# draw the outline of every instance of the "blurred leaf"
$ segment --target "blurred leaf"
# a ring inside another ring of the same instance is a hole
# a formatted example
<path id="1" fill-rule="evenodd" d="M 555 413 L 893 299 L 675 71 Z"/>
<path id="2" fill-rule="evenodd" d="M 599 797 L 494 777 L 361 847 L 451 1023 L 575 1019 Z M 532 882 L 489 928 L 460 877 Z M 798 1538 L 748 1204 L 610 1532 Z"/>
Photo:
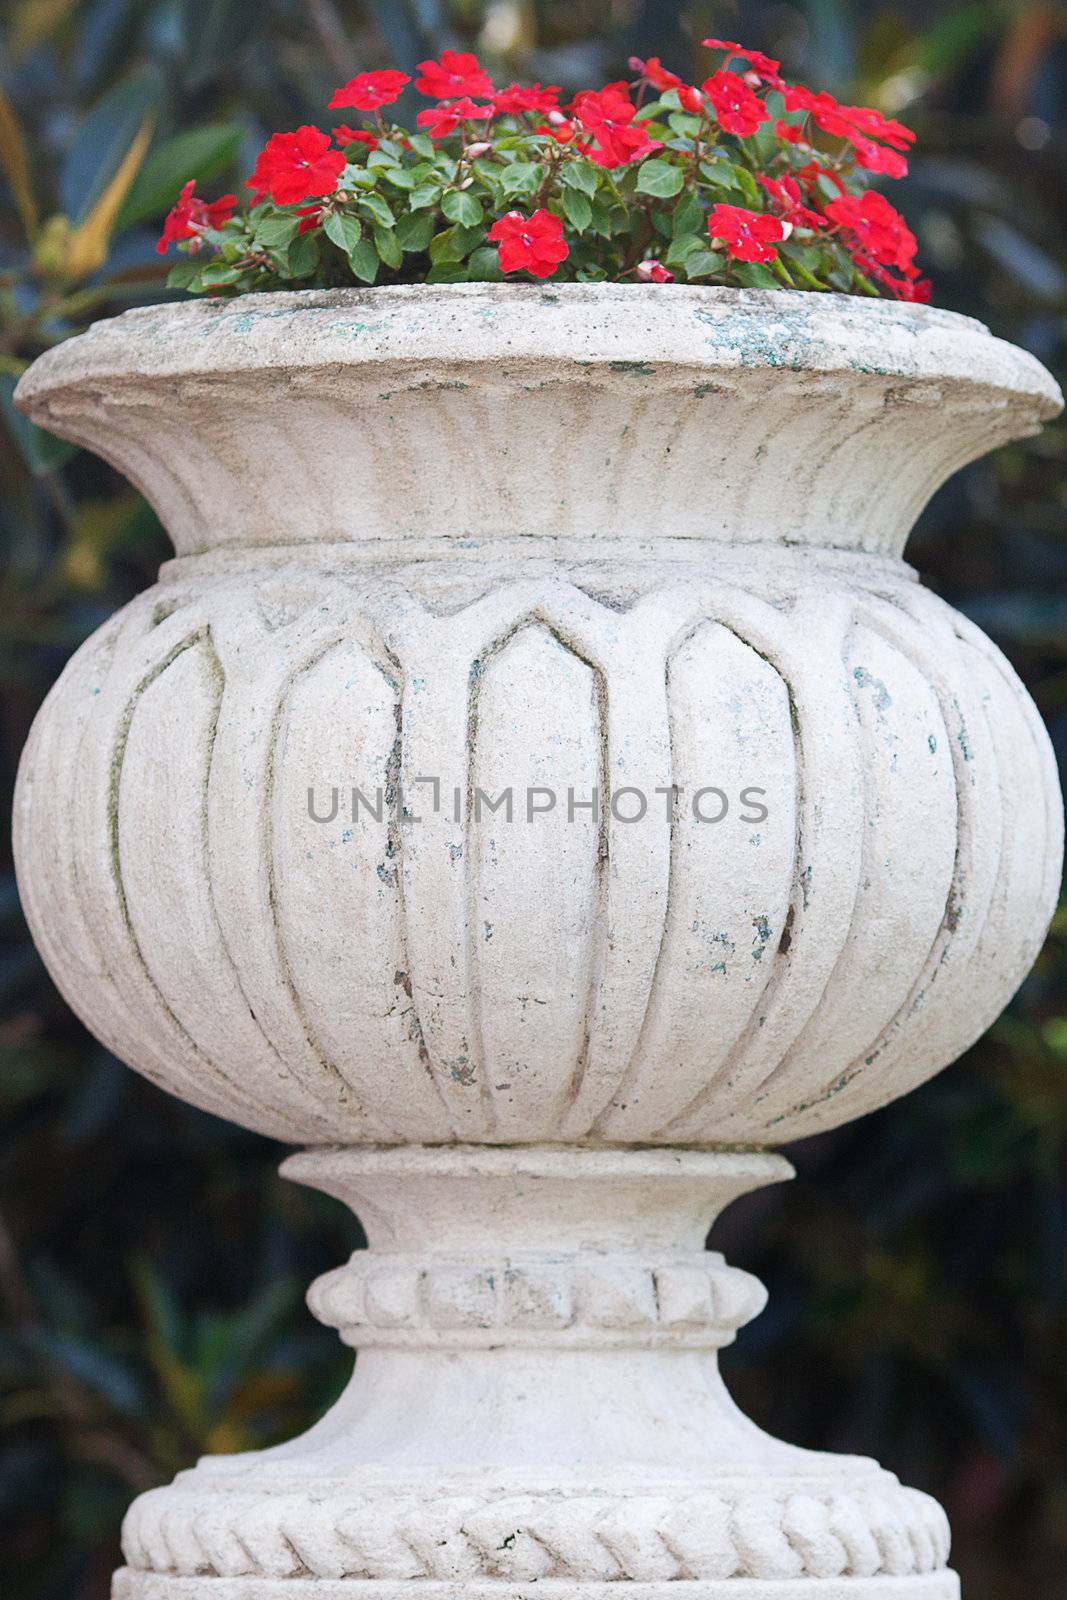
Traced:
<path id="1" fill-rule="evenodd" d="M 147 69 L 113 88 L 94 106 L 73 131 L 67 156 L 60 175 L 59 194 L 62 211 L 76 226 L 88 218 L 122 167 L 149 118 L 156 119 L 165 96 L 165 87 L 161 72 Z"/>
<path id="2" fill-rule="evenodd" d="M 29 1344 L 47 1358 L 48 1363 L 66 1377 L 86 1387 L 124 1415 L 137 1416 L 143 1408 L 143 1395 L 134 1373 L 126 1363 L 90 1340 L 63 1333 L 57 1330 L 38 1327 L 26 1334 Z"/>
<path id="3" fill-rule="evenodd" d="M 17 381 L 13 375 L 0 373 L 0 408 L 7 431 L 18 447 L 31 471 L 36 475 L 51 473 L 59 468 L 75 454 L 78 447 L 42 429 L 16 410 L 12 398 Z"/>
<path id="4" fill-rule="evenodd" d="M 997 36 L 1012 8 L 996 0 L 973 0 L 973 3 L 953 6 L 945 17 L 932 22 L 917 38 L 915 56 L 917 62 L 931 77 L 957 70 L 971 60 L 975 54 Z"/>
<path id="5" fill-rule="evenodd" d="M 1011 224 L 1001 218 L 993 216 L 979 216 L 974 223 L 975 235 L 998 263 L 1019 280 L 1031 294 L 1050 301 L 1062 298 L 1067 292 L 1067 274 L 1055 259 Z"/>
<path id="6" fill-rule="evenodd" d="M 0 167 L 6 177 L 17 206 L 27 238 L 32 242 L 38 228 L 38 212 L 33 190 L 30 162 L 24 138 L 14 109 L 8 97 L 0 86 Z"/>
<path id="7" fill-rule="evenodd" d="M 110 182 L 88 215 L 71 236 L 67 261 L 68 276 L 76 283 L 96 272 L 106 261 L 110 239 L 123 204 L 139 170 L 151 140 L 155 118 L 153 113 L 146 116 Z"/>
<path id="8" fill-rule="evenodd" d="M 173 137 L 150 153 L 136 177 L 118 214 L 115 225 L 116 232 L 146 221 L 162 217 L 174 204 L 186 179 L 195 178 L 199 188 L 233 163 L 236 158 L 241 138 L 241 128 L 235 124 L 215 124 L 188 130 Z"/>
<path id="9" fill-rule="evenodd" d="M 250 33 L 247 0 L 186 0 L 185 14 L 187 38 L 192 42 L 187 65 L 187 79 L 191 88 L 199 88 L 228 68 L 250 45 Z"/>

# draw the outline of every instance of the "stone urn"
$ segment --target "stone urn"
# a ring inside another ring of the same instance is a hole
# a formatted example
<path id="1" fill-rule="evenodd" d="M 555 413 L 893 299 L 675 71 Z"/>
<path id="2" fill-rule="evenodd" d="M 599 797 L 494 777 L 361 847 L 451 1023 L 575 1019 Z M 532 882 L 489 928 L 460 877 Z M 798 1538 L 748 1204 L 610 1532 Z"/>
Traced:
<path id="1" fill-rule="evenodd" d="M 948 1600 L 958 1592 L 942 1510 L 867 1459 L 821 1455 L 772 1440 L 736 1411 L 717 1374 L 716 1351 L 763 1308 L 763 1287 L 703 1245 L 711 1220 L 736 1195 L 791 1176 L 774 1146 L 849 1121 L 904 1094 L 961 1054 L 999 1014 L 1039 951 L 1059 882 L 1062 815 L 1050 747 L 1036 712 L 1007 662 L 975 628 L 920 585 L 901 552 L 917 513 L 950 472 L 1056 414 L 1061 396 L 1043 368 L 972 321 L 929 309 L 839 297 L 684 287 L 498 285 L 292 293 L 131 311 L 46 354 L 20 383 L 17 402 L 37 423 L 106 457 L 146 494 L 170 532 L 178 556 L 74 656 L 37 718 L 21 767 L 15 824 L 21 893 L 40 952 L 74 1010 L 116 1055 L 182 1099 L 297 1146 L 284 1174 L 341 1198 L 360 1215 L 370 1246 L 311 1286 L 310 1309 L 360 1352 L 349 1389 L 304 1437 L 260 1453 L 209 1458 L 131 1506 L 117 1600 L 606 1600 Z"/>

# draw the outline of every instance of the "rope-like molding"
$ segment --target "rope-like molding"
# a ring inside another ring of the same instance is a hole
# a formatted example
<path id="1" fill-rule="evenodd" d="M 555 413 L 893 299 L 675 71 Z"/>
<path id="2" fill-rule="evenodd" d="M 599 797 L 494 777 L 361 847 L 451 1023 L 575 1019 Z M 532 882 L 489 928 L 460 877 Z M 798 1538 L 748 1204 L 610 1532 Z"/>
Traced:
<path id="1" fill-rule="evenodd" d="M 304 1493 L 191 1492 L 178 1487 L 151 1490 L 134 1501 L 123 1525 L 123 1550 L 134 1570 L 190 1576 L 332 1579 L 495 1579 L 528 1582 L 547 1577 L 589 1581 L 906 1576 L 942 1570 L 948 1559 L 950 1529 L 935 1500 L 879 1474 L 870 1490 L 730 1494 L 720 1485 L 703 1491 L 696 1485 L 654 1496 L 584 1495 L 455 1495 L 430 1499 L 374 1497 L 354 1489 Z"/>
<path id="2" fill-rule="evenodd" d="M 737 1329 L 759 1314 L 768 1298 L 758 1278 L 728 1265 L 719 1254 L 696 1250 L 654 1262 L 626 1252 L 487 1257 L 359 1251 L 345 1265 L 318 1278 L 308 1292 L 308 1305 L 320 1321 L 341 1331 L 346 1341 L 357 1346 L 482 1346 L 486 1344 L 649 1346 L 716 1348 L 732 1341 Z"/>

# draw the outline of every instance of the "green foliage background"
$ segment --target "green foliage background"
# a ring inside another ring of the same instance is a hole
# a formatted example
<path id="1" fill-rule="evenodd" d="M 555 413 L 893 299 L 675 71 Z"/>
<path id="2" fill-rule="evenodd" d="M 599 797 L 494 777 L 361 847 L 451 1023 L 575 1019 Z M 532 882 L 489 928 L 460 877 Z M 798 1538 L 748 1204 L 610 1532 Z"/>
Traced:
<path id="1" fill-rule="evenodd" d="M 1067 6 L 1056 4 L 817 0 L 769 4 L 620 0 L 6 0 L 0 43 L 0 399 L 0 544 L 0 779 L 8 802 L 17 756 L 36 707 L 73 648 L 117 606 L 151 581 L 168 545 L 151 512 L 114 473 L 20 424 L 7 402 L 17 370 L 40 349 L 94 317 L 161 293 L 153 236 L 186 168 L 232 188 L 270 131 L 320 119 L 331 88 L 363 67 L 411 64 L 446 45 L 474 44 L 497 72 L 576 86 L 622 73 L 629 53 L 658 53 L 678 70 L 697 72 L 695 42 L 712 30 L 783 57 L 788 73 L 900 115 L 919 129 L 921 155 L 894 195 L 916 226 L 938 303 L 977 315 L 1067 376 Z M 125 1503 L 207 1450 L 253 1447 L 290 1433 L 315 1417 L 344 1381 L 346 1356 L 302 1308 L 303 1287 L 351 1249 L 357 1230 L 337 1206 L 276 1180 L 277 1148 L 182 1106 L 120 1066 L 69 1016 L 32 951 L 6 857 L 0 887 L 0 1591 L 16 1600 L 97 1600 L 105 1595 Z M 735 1394 L 756 1419 L 803 1444 L 869 1452 L 948 1505 L 967 1600 L 1061 1597 L 1067 1560 L 1067 992 L 1067 921 L 1060 921 L 1019 1001 L 967 1058 L 899 1106 L 797 1149 L 798 1182 L 740 1203 L 716 1229 L 716 1243 L 771 1285 L 771 1306 L 726 1361 Z M 996 637 L 1028 680 L 1062 753 L 1067 741 L 1067 430 L 1060 425 L 961 474 L 930 506 L 909 549 L 927 580 Z M 115 216 L 107 216 L 109 185 L 140 128 L 152 149 Z M 25 225 L 36 226 L 36 268 L 27 250 Z M 28 150 L 23 178 L 15 122 Z"/>

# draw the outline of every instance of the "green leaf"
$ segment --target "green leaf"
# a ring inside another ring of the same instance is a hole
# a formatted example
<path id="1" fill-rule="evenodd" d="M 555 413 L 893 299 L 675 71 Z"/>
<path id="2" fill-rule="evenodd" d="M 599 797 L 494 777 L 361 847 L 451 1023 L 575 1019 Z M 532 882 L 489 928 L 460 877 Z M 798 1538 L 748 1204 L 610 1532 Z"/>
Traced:
<path id="1" fill-rule="evenodd" d="M 441 206 L 443 214 L 451 221 L 459 223 L 467 227 L 475 226 L 484 219 L 484 209 L 475 196 L 466 191 L 452 191 L 444 195 Z"/>
<path id="2" fill-rule="evenodd" d="M 373 243 L 369 239 L 363 238 L 348 253 L 348 258 L 353 274 L 361 281 L 367 284 L 374 284 L 379 268 L 379 256 Z"/>
<path id="3" fill-rule="evenodd" d="M 498 251 L 492 245 L 474 250 L 470 257 L 467 274 L 468 282 L 503 281 L 504 275 L 500 268 Z"/>
<path id="4" fill-rule="evenodd" d="M 427 160 L 432 160 L 435 154 L 435 147 L 432 140 L 425 134 L 417 133 L 409 136 L 409 142 L 413 151 Z"/>
<path id="5" fill-rule="evenodd" d="M 481 230 L 476 228 L 468 228 L 456 223 L 452 228 L 443 231 L 434 236 L 430 243 L 429 254 L 434 265 L 445 265 L 462 261 L 476 245 L 482 242 L 483 236 Z"/>
<path id="6" fill-rule="evenodd" d="M 638 192 L 661 198 L 669 198 L 679 193 L 683 186 L 684 179 L 682 169 L 657 158 L 652 158 L 641 164 L 637 176 L 636 188 Z"/>
<path id="7" fill-rule="evenodd" d="M 392 227 L 395 223 L 395 217 L 393 211 L 383 197 L 376 193 L 361 193 L 357 199 L 357 203 L 363 211 L 369 214 L 375 222 L 384 227 Z"/>
<path id="8" fill-rule="evenodd" d="M 593 164 L 583 158 L 574 158 L 566 161 L 561 170 L 560 179 L 565 188 L 578 189 L 591 199 L 596 194 L 598 183 L 598 170 Z"/>
<path id="9" fill-rule="evenodd" d="M 672 213 L 672 232 L 675 237 L 698 232 L 704 227 L 706 213 L 696 196 L 690 193 L 682 199 Z"/>
<path id="10" fill-rule="evenodd" d="M 298 235 L 299 219 L 293 216 L 281 215 L 271 215 L 264 218 L 257 224 L 253 238 L 254 248 L 266 250 L 284 250 Z"/>
<path id="11" fill-rule="evenodd" d="M 403 215 L 397 222 L 396 236 L 403 251 L 411 253 L 422 253 L 428 249 L 433 233 L 433 218 L 428 213 Z"/>
<path id="12" fill-rule="evenodd" d="M 417 180 L 409 169 L 399 166 L 383 169 L 381 175 L 383 180 L 395 188 L 402 190 L 411 191 L 417 187 Z"/>
<path id="13" fill-rule="evenodd" d="M 176 202 L 183 184 L 190 178 L 196 178 L 198 188 L 207 183 L 236 159 L 242 131 L 236 124 L 214 124 L 180 133 L 151 151 L 133 183 L 119 212 L 115 226 L 116 232 L 148 220 L 163 216 Z"/>
<path id="14" fill-rule="evenodd" d="M 449 263 L 443 263 L 432 266 L 427 276 L 427 282 L 432 284 L 441 283 L 456 283 L 469 281 L 468 270 L 466 266 Z"/>
<path id="15" fill-rule="evenodd" d="M 300 279 L 312 276 L 319 266 L 320 254 L 318 244 L 312 233 L 307 233 L 296 238 L 289 247 L 286 255 L 287 275 L 296 279 Z"/>
<path id="16" fill-rule="evenodd" d="M 542 181 L 545 169 L 539 164 L 526 162 L 515 162 L 503 170 L 500 180 L 502 192 L 507 197 L 517 196 L 534 192 Z"/>
<path id="17" fill-rule="evenodd" d="M 423 183 L 410 192 L 408 202 L 409 208 L 412 212 L 437 206 L 442 194 L 442 186 L 437 183 Z"/>
<path id="18" fill-rule="evenodd" d="M 206 266 L 202 269 L 201 280 L 206 289 L 229 287 L 239 282 L 244 275 L 243 269 L 221 263 L 214 263 Z"/>
<path id="19" fill-rule="evenodd" d="M 565 188 L 562 197 L 564 211 L 568 220 L 580 233 L 589 227 L 592 217 L 592 203 L 584 192 L 573 188 Z"/>
<path id="20" fill-rule="evenodd" d="M 385 265 L 395 270 L 401 266 L 403 255 L 402 247 L 393 229 L 374 227 L 373 232 L 374 242 L 379 256 Z"/>
<path id="21" fill-rule="evenodd" d="M 680 265 L 694 252 L 707 250 L 707 233 L 703 235 L 693 234 L 684 234 L 677 237 L 673 240 L 665 256 L 665 263 L 669 266 Z"/>
<path id="22" fill-rule="evenodd" d="M 746 168 L 737 164 L 731 164 L 731 169 L 739 187 L 749 205 L 754 208 L 760 206 L 761 192 L 751 172 Z"/>
<path id="23" fill-rule="evenodd" d="M 692 281 L 700 278 L 709 276 L 722 271 L 724 264 L 724 257 L 721 253 L 703 250 L 694 252 L 686 257 L 682 267 L 688 280 Z"/>
<path id="24" fill-rule="evenodd" d="M 778 282 L 773 273 L 767 265 L 760 263 L 734 262 L 734 278 L 743 287 L 777 289 Z"/>
<path id="25" fill-rule="evenodd" d="M 610 237 L 613 230 L 612 214 L 608 206 L 599 198 L 591 201 L 591 225 L 596 233 L 604 237 Z"/>
<path id="26" fill-rule="evenodd" d="M 353 214 L 333 212 L 327 215 L 324 221 L 323 230 L 327 237 L 347 255 L 359 243 L 362 236 L 362 224 Z"/>
<path id="27" fill-rule="evenodd" d="M 183 289 L 187 287 L 201 270 L 202 262 L 195 258 L 187 257 L 178 261 L 171 267 L 166 281 L 167 287 Z"/>

